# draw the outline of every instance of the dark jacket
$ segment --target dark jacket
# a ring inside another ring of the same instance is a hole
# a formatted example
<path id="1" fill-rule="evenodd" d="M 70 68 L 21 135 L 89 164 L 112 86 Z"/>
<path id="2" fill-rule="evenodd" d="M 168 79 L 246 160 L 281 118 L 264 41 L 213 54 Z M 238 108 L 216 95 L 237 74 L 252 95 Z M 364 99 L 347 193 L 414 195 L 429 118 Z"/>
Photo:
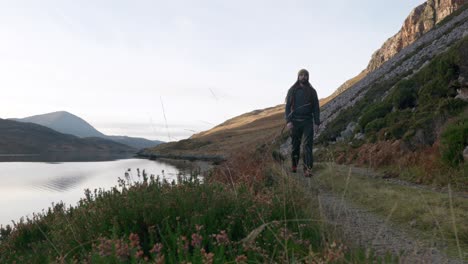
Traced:
<path id="1" fill-rule="evenodd" d="M 320 110 L 318 98 L 316 90 L 307 82 L 303 87 L 297 81 L 289 90 L 286 99 L 286 103 L 285 116 L 287 122 L 295 121 L 308 120 L 313 120 L 316 125 L 320 124 Z"/>

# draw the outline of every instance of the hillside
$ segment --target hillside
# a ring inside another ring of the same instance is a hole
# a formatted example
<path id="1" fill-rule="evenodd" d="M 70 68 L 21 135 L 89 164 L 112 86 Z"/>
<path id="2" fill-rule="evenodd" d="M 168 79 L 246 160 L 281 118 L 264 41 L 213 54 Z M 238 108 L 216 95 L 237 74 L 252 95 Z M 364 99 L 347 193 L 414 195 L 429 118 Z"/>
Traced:
<path id="1" fill-rule="evenodd" d="M 457 98 L 459 93 L 466 93 L 467 44 L 466 35 L 468 27 L 468 10 L 463 7 L 458 12 L 447 18 L 386 62 L 378 68 L 352 84 L 335 98 L 321 107 L 321 127 L 318 139 L 320 144 L 335 152 L 336 158 L 342 162 L 356 162 L 362 165 L 382 166 L 390 164 L 394 157 L 405 157 L 415 165 L 422 162 L 423 153 L 439 153 L 444 144 L 451 136 L 442 136 L 453 122 L 462 122 L 466 114 L 466 102 Z M 144 156 L 160 157 L 165 156 L 192 158 L 218 156 L 226 157 L 240 150 L 270 143 L 280 136 L 284 122 L 284 106 L 280 106 L 251 112 L 232 119 L 208 131 L 197 134 L 186 140 L 161 145 L 155 148 L 147 149 L 140 153 Z M 376 156 L 379 149 L 396 150 L 388 152 L 380 159 L 389 161 L 380 163 L 363 158 Z M 432 155 L 430 166 L 436 166 L 442 159 L 441 155 Z M 457 165 L 463 151 L 457 147 Z M 462 140 L 467 138 L 465 131 L 459 126 L 456 131 L 462 130 Z M 439 179 L 441 185 L 447 181 Z M 434 178 L 430 178 L 429 182 L 434 182 Z M 462 142 L 461 147 L 468 145 Z M 285 132 L 281 138 L 287 137 Z M 341 148 L 333 148 L 333 144 Z"/>
<path id="2" fill-rule="evenodd" d="M 25 123 L 8 120 L 0 119 L 0 154 L 25 154 L 44 155 L 52 153 L 85 153 L 96 154 L 100 153 L 117 154 L 133 153 L 135 149 L 112 141 L 99 138 L 89 138 L 83 139 L 67 134 L 63 134 L 46 127 L 31 123 Z"/>
<path id="3" fill-rule="evenodd" d="M 47 127 L 64 134 L 68 134 L 83 138 L 90 137 L 98 137 L 104 139 L 111 140 L 137 149 L 141 149 L 155 146 L 162 143 L 162 141 L 150 140 L 144 138 L 140 138 L 124 136 L 110 136 L 103 134 L 83 119 L 66 111 L 60 111 L 17 119 L 11 119 L 20 122 L 29 122 Z"/>
<path id="4" fill-rule="evenodd" d="M 368 74 L 377 69 L 405 48 L 413 43 L 435 27 L 440 26 L 446 17 L 457 14 L 467 9 L 466 0 L 445 0 L 439 1 L 429 0 L 413 9 L 409 15 L 405 20 L 400 30 L 393 36 L 388 39 L 378 50 L 374 52 L 366 68 L 361 73 L 342 84 L 336 91 L 326 98 L 323 99 L 325 104 L 364 78 Z"/>
<path id="5" fill-rule="evenodd" d="M 260 143 L 271 141 L 280 135 L 284 121 L 284 105 L 280 105 L 275 107 L 253 111 L 231 119 L 207 131 L 196 134 L 189 139 L 162 144 L 154 148 L 146 149 L 140 152 L 139 155 L 153 158 L 160 157 L 183 158 L 196 159 L 224 159 L 241 149 L 250 148 Z"/>

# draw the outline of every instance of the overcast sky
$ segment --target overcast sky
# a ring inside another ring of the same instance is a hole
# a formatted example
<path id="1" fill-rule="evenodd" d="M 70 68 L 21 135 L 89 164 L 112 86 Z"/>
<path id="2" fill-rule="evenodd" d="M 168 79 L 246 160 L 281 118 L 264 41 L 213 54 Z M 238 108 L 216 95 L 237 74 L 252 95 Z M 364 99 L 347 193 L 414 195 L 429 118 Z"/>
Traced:
<path id="1" fill-rule="evenodd" d="M 320 0 L 286 1 L 264 0 L 172 1 L 63 0 L 21 1 L 0 0 L 0 81 L 1 97 L 0 118 L 23 117 L 57 111 L 68 111 L 83 118 L 103 133 L 143 137 L 168 141 L 186 138 L 195 132 L 206 130 L 228 119 L 249 111 L 277 105 L 283 102 L 287 90 L 294 82 L 299 69 L 306 68 L 310 73 L 310 80 L 321 98 L 328 96 L 346 80 L 353 77 L 366 67 L 372 53 L 399 30 L 404 20 L 413 8 L 425 1 L 419 0 L 342 0 L 328 1 Z"/>

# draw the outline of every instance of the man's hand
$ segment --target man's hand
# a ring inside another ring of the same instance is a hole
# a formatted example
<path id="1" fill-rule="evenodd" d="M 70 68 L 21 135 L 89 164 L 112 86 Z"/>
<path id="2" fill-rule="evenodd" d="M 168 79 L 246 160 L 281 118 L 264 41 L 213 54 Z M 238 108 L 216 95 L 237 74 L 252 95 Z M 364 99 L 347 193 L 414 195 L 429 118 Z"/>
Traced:
<path id="1" fill-rule="evenodd" d="M 319 125 L 318 124 L 314 124 L 314 133 L 317 134 L 319 129 Z"/>
<path id="2" fill-rule="evenodd" d="M 290 132 L 293 128 L 293 123 L 292 122 L 288 122 L 286 126 L 289 131 L 290 129 Z"/>

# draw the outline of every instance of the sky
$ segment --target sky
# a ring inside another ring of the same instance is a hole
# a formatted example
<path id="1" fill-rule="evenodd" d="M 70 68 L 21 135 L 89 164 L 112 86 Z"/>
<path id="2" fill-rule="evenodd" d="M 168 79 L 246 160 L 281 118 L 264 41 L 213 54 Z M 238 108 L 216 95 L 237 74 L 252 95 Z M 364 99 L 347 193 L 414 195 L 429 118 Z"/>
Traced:
<path id="1" fill-rule="evenodd" d="M 235 0 L 164 1 L 126 0 L 29 0 L 0 0 L 0 118 L 19 118 L 56 111 L 67 111 L 84 119 L 101 132 L 110 135 L 122 135 L 167 141 L 179 140 L 208 129 L 240 114 L 277 105 L 283 103 L 287 91 L 297 78 L 297 72 L 302 68 L 309 69 L 311 82 L 321 99 L 328 96 L 344 82 L 361 72 L 367 65 L 371 56 L 386 40 L 397 32 L 412 9 L 425 1 L 421 0 L 337 0 L 333 1 L 303 0 Z"/>

